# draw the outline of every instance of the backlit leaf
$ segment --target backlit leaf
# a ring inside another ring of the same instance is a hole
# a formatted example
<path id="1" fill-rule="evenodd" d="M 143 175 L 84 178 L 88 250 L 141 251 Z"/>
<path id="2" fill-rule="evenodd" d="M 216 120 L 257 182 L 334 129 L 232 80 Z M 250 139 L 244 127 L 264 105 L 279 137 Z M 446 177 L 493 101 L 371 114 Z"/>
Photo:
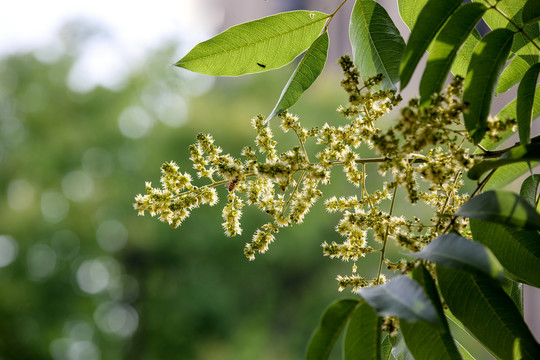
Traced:
<path id="1" fill-rule="evenodd" d="M 505 92 L 518 83 L 523 76 L 530 67 L 527 61 L 520 56 L 515 56 L 506 68 L 502 72 L 497 85 L 496 92 L 501 93 Z"/>
<path id="2" fill-rule="evenodd" d="M 521 281 L 540 288 L 540 235 L 535 231 L 519 230 L 499 224 L 471 219 L 470 225 L 474 240 L 490 248 L 493 253 L 508 272 Z"/>
<path id="3" fill-rule="evenodd" d="M 466 75 L 464 86 L 463 100 L 468 104 L 468 110 L 464 115 L 465 124 L 474 142 L 477 143 L 482 139 L 487 129 L 487 118 L 490 112 L 492 99 L 495 93 L 495 88 L 497 81 L 505 63 L 511 48 L 514 32 L 506 29 L 497 29 L 486 35 L 476 46 Z"/>
<path id="4" fill-rule="evenodd" d="M 371 360 L 379 360 L 381 353 L 381 319 L 373 308 L 363 300 L 356 307 L 351 316 L 346 330 L 344 344 L 344 360 L 360 359 Z"/>
<path id="5" fill-rule="evenodd" d="M 319 325 L 312 336 L 309 343 L 306 355 L 306 360 L 322 360 L 327 359 L 331 352 L 338 337 L 345 326 L 349 318 L 359 303 L 358 300 L 345 299 L 334 302 L 326 309 L 322 317 Z"/>
<path id="6" fill-rule="evenodd" d="M 400 329 L 409 350 L 415 359 L 434 359 L 447 360 L 461 359 L 449 329 L 436 286 L 431 276 L 425 267 L 419 266 L 413 270 L 412 277 L 421 285 L 435 307 L 440 320 L 443 325 L 435 330 L 430 324 L 423 322 L 410 323 L 400 318 Z"/>
<path id="7" fill-rule="evenodd" d="M 532 206 L 524 199 L 512 192 L 503 190 L 493 190 L 478 195 L 471 198 L 456 211 L 455 215 L 467 217 L 473 219 L 486 221 L 505 225 L 534 230 L 540 230 L 540 216 Z"/>
<path id="8" fill-rule="evenodd" d="M 521 144 L 526 144 L 530 143 L 530 134 L 535 94 L 535 90 L 538 80 L 538 76 L 540 72 L 540 63 L 537 63 L 528 69 L 523 77 L 518 88 L 517 99 L 517 117 L 519 136 Z"/>
<path id="9" fill-rule="evenodd" d="M 308 48 L 320 34 L 330 15 L 319 12 L 311 11 L 292 11 L 278 14 L 234 26 L 208 40 L 198 44 L 185 56 L 174 65 L 196 72 L 216 76 L 233 76 L 264 71 L 281 67 L 289 63 L 296 57 Z"/>
<path id="10" fill-rule="evenodd" d="M 429 0 L 398 0 L 399 13 L 403 21 L 409 28 L 409 29 L 413 29 L 417 19 L 420 12 L 427 2 Z"/>
<path id="11" fill-rule="evenodd" d="M 422 9 L 419 15 L 403 53 L 400 71 L 401 89 L 405 88 L 409 82 L 418 63 L 424 54 L 429 45 L 446 21 L 451 15 L 461 4 L 461 0 L 448 0 L 444 1 L 436 0 L 429 0 Z"/>
<path id="12" fill-rule="evenodd" d="M 528 201 L 531 206 L 536 208 L 536 200 L 538 189 L 540 182 L 540 174 L 534 174 L 525 179 L 521 185 L 520 194 L 521 197 Z"/>
<path id="13" fill-rule="evenodd" d="M 277 103 L 267 120 L 271 119 L 282 111 L 289 108 L 297 102 L 300 97 L 312 84 L 320 74 L 324 67 L 326 61 L 329 42 L 328 33 L 324 31 L 313 43 L 307 51 L 295 70 L 285 87 Z"/>
<path id="14" fill-rule="evenodd" d="M 524 321 L 519 311 L 513 302 L 503 290 L 488 278 L 459 270 L 447 268 L 437 265 L 436 269 L 440 289 L 445 301 L 453 315 L 457 317 L 466 328 L 492 352 L 498 357 L 504 359 L 512 359 L 515 339 L 519 338 L 523 359 L 538 359 L 540 355 L 540 348 Z"/>
<path id="15" fill-rule="evenodd" d="M 395 85 L 399 80 L 399 69 L 402 52 L 405 45 L 404 41 L 389 15 L 384 8 L 373 0 L 357 0 L 351 15 L 350 29 L 350 36 L 354 57 L 354 61 L 363 79 L 382 73 L 384 77 L 382 84 L 385 88 L 396 89 Z"/>
<path id="16" fill-rule="evenodd" d="M 487 171 L 506 165 L 518 162 L 531 161 L 540 161 L 540 142 L 527 145 L 521 145 L 513 148 L 502 155 L 499 159 L 491 160 L 485 160 L 473 166 L 468 173 L 468 177 L 474 180 L 478 179 Z"/>
<path id="17" fill-rule="evenodd" d="M 535 22 L 540 20 L 540 0 L 527 0 L 526 4 L 524 5 L 523 10 L 522 19 L 523 23 L 530 23 Z"/>
<path id="18" fill-rule="evenodd" d="M 420 88 L 421 104 L 426 103 L 434 93 L 439 93 L 446 81 L 449 72 L 458 51 L 477 24 L 483 14 L 487 9 L 484 5 L 476 3 L 472 3 L 459 7 L 441 30 L 434 43 L 429 53 L 426 66 L 420 84 Z"/>

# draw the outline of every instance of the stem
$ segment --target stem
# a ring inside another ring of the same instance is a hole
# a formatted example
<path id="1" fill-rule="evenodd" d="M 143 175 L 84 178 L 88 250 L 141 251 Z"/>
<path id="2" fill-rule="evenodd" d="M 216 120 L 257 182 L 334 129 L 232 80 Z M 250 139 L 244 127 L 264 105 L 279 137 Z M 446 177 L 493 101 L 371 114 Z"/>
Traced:
<path id="1" fill-rule="evenodd" d="M 283 216 L 291 201 L 295 194 L 296 194 L 300 184 L 301 183 L 306 172 L 306 170 L 303 170 L 302 174 L 301 174 L 299 179 L 293 191 L 292 191 L 290 196 L 281 213 L 281 216 Z"/>
<path id="2" fill-rule="evenodd" d="M 384 261 L 386 248 L 388 237 L 390 225 L 388 223 L 383 241 L 383 246 L 381 250 L 381 258 L 379 266 L 376 284 L 378 285 L 380 280 L 380 277 L 382 269 L 382 265 Z M 389 213 L 390 218 L 391 218 L 393 211 L 398 185 L 396 182 L 392 198 Z"/>

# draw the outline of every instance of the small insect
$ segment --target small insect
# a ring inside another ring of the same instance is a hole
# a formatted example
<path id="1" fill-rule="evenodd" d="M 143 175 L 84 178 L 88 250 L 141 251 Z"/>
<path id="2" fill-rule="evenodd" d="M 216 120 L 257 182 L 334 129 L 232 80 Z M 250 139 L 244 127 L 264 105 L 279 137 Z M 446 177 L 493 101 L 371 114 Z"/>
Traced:
<path id="1" fill-rule="evenodd" d="M 238 179 L 236 179 L 232 180 L 229 184 L 228 191 L 231 192 L 233 191 L 238 181 Z"/>
<path id="2" fill-rule="evenodd" d="M 266 65 L 256 62 L 258 63 L 256 64 L 262 68 L 266 68 Z"/>

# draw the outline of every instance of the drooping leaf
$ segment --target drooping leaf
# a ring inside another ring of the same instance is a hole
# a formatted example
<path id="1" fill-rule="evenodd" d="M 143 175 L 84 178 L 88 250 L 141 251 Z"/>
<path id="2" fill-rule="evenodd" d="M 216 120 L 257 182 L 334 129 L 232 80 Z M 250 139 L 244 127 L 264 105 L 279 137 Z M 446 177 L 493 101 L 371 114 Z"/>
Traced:
<path id="1" fill-rule="evenodd" d="M 234 26 L 208 40 L 198 44 L 185 56 L 174 65 L 196 72 L 216 76 L 235 76 L 278 68 L 287 64 L 308 48 L 320 34 L 329 16 L 321 12 L 309 11 L 293 11 L 278 14 Z"/>
<path id="2" fill-rule="evenodd" d="M 517 99 L 517 117 L 519 136 L 521 144 L 526 144 L 530 143 L 530 134 L 535 94 L 535 90 L 538 80 L 538 76 L 540 73 L 540 63 L 538 63 L 529 68 L 523 77 L 518 88 Z"/>
<path id="3" fill-rule="evenodd" d="M 481 38 L 480 34 L 475 28 L 467 38 L 458 52 L 455 59 L 451 69 L 452 74 L 465 78 L 474 50 Z"/>
<path id="4" fill-rule="evenodd" d="M 523 8 L 522 19 L 523 23 L 530 23 L 535 22 L 540 20 L 540 0 L 527 0 Z"/>
<path id="5" fill-rule="evenodd" d="M 433 0 L 429 0 L 421 10 L 406 46 L 403 52 L 400 71 L 401 89 L 405 88 L 409 82 L 418 63 L 424 54 L 429 45 L 446 21 L 460 5 L 462 1 L 456 0 L 449 0 L 445 1 Z"/>
<path id="6" fill-rule="evenodd" d="M 295 70 L 285 87 L 277 103 L 272 112 L 267 118 L 270 120 L 282 111 L 289 108 L 297 102 L 300 97 L 313 83 L 323 70 L 327 57 L 329 41 L 328 33 L 326 31 L 316 39 L 307 51 Z"/>
<path id="7" fill-rule="evenodd" d="M 382 285 L 358 290 L 358 293 L 377 311 L 380 316 L 391 315 L 404 319 L 410 322 L 424 321 L 437 326 L 441 326 L 441 324 L 434 307 L 419 284 L 407 276 L 402 275 L 397 277 Z"/>
<path id="8" fill-rule="evenodd" d="M 521 186 L 520 192 L 520 196 L 530 203 L 532 207 L 536 208 L 536 198 L 540 181 L 540 174 L 535 174 L 530 176 L 524 180 Z"/>
<path id="9" fill-rule="evenodd" d="M 370 305 L 364 301 L 358 303 L 350 318 L 345 334 L 344 347 L 344 360 L 360 359 L 373 360 L 380 360 L 381 352 L 381 319 Z"/>
<path id="10" fill-rule="evenodd" d="M 446 267 L 465 270 L 471 272 L 476 272 L 481 273 L 501 282 L 504 276 L 503 268 L 491 251 L 480 243 L 472 241 L 459 235 L 454 233 L 442 235 L 435 239 L 427 245 L 419 252 L 411 254 L 412 256 L 423 259 L 432 261 Z"/>
<path id="11" fill-rule="evenodd" d="M 440 320 L 443 326 L 435 329 L 429 324 L 421 322 L 410 323 L 402 319 L 400 321 L 400 329 L 409 350 L 415 359 L 438 359 L 442 360 L 446 359 L 450 360 L 457 359 L 461 359 L 449 329 L 436 286 L 428 271 L 422 265 L 413 270 L 412 276 L 422 287 L 436 309 Z"/>
<path id="12" fill-rule="evenodd" d="M 398 0 L 399 13 L 404 23 L 407 25 L 409 29 L 413 29 L 417 19 L 420 12 L 427 2 L 429 0 Z"/>
<path id="13" fill-rule="evenodd" d="M 338 337 L 345 326 L 349 318 L 359 303 L 359 300 L 343 299 L 332 303 L 325 311 L 322 317 L 319 325 L 312 336 L 309 343 L 306 355 L 306 360 L 320 360 L 327 359 L 331 352 Z"/>
<path id="14" fill-rule="evenodd" d="M 535 161 L 540 161 L 540 143 L 533 143 L 526 145 L 521 145 L 513 148 L 504 154 L 499 159 L 491 160 L 485 160 L 475 165 L 469 170 L 468 175 L 469 179 L 477 180 L 486 172 L 504 165 L 506 165 L 518 162 Z"/>
<path id="15" fill-rule="evenodd" d="M 373 0 L 357 0 L 351 15 L 350 28 L 350 36 L 354 57 L 354 61 L 363 79 L 382 73 L 384 77 L 382 84 L 384 88 L 396 89 L 396 84 L 399 80 L 399 69 L 402 52 L 405 45 L 404 41 L 389 15 L 384 8 Z"/>
<path id="16" fill-rule="evenodd" d="M 487 34 L 476 46 L 466 75 L 464 86 L 463 100 L 468 104 L 468 110 L 464 115 L 465 123 L 469 133 L 475 143 L 480 142 L 486 132 L 487 120 L 490 110 L 492 99 L 495 93 L 495 86 L 508 56 L 512 43 L 514 32 L 506 29 L 497 29 Z"/>
<path id="17" fill-rule="evenodd" d="M 448 21 L 440 31 L 428 56 L 427 63 L 420 84 L 420 94 L 421 98 L 420 103 L 424 104 L 431 98 L 432 94 L 440 92 L 446 80 L 451 67 L 457 53 L 460 48 L 472 31 L 487 9 L 484 5 L 477 3 L 471 3 L 460 7 L 454 12 Z"/>
<path id="18" fill-rule="evenodd" d="M 493 281 L 485 277 L 460 270 L 452 269 L 437 265 L 437 276 L 441 292 L 450 310 L 466 327 L 478 339 L 492 352 L 498 357 L 504 359 L 512 359 L 514 342 L 517 338 L 521 339 L 521 348 L 524 359 L 537 359 L 540 355 L 540 348 L 524 321 L 519 311 L 513 302 L 499 286 L 494 285 Z"/>
<path id="19" fill-rule="evenodd" d="M 478 195 L 471 198 L 456 211 L 455 215 L 467 217 L 471 219 L 481 220 L 505 225 L 534 230 L 540 230 L 540 216 L 532 206 L 525 200 L 512 192 L 503 190 L 493 190 Z"/>
<path id="20" fill-rule="evenodd" d="M 518 230 L 498 224 L 471 219 L 470 225 L 474 240 L 490 248 L 490 249 L 507 271 L 517 279 L 537 287 L 540 287 L 540 236 L 536 231 Z"/>
<path id="21" fill-rule="evenodd" d="M 530 66 L 527 61 L 520 56 L 515 56 L 506 68 L 502 72 L 497 85 L 496 92 L 499 93 L 504 93 L 519 82 Z"/>

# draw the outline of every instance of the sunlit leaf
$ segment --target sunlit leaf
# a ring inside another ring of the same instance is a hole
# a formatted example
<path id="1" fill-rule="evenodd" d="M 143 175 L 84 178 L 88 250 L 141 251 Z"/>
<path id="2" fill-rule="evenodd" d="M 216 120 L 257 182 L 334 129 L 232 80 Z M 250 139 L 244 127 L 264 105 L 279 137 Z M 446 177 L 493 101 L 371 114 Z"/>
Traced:
<path id="1" fill-rule="evenodd" d="M 487 118 L 490 112 L 492 99 L 495 93 L 495 86 L 508 56 L 512 42 L 514 32 L 506 29 L 497 29 L 486 35 L 477 45 L 474 51 L 464 84 L 463 100 L 468 104 L 468 110 L 464 115 L 465 124 L 474 142 L 477 143 L 482 139 L 487 129 Z"/>
<path id="2" fill-rule="evenodd" d="M 420 322 L 410 323 L 400 318 L 400 329 L 409 350 L 415 359 L 438 359 L 442 360 L 446 359 L 451 360 L 460 358 L 460 356 L 449 329 L 436 286 L 431 276 L 425 267 L 419 266 L 413 270 L 412 276 L 422 287 L 436 309 L 442 326 L 436 329 L 426 322 Z"/>
<path id="3" fill-rule="evenodd" d="M 452 74 L 465 78 L 472 56 L 474 49 L 479 41 L 480 41 L 481 37 L 478 31 L 475 28 L 467 38 L 458 52 L 455 59 L 451 69 Z"/>
<path id="4" fill-rule="evenodd" d="M 429 0 L 420 13 L 403 52 L 400 71 L 401 89 L 405 88 L 409 82 L 418 63 L 424 54 L 429 45 L 446 21 L 451 15 L 461 4 L 461 0 L 449 0 L 445 1 L 435 0 Z"/>
<path id="5" fill-rule="evenodd" d="M 498 167 L 494 174 L 490 178 L 487 183 L 484 187 L 484 191 L 500 189 L 502 187 L 510 183 L 530 170 L 529 163 L 527 162 L 518 162 Z M 539 162 L 532 162 L 531 165 L 534 168 Z"/>
<path id="6" fill-rule="evenodd" d="M 512 192 L 503 190 L 493 190 L 478 195 L 471 198 L 456 211 L 455 214 L 473 219 L 486 221 L 520 228 L 540 230 L 540 216 L 532 206 L 524 199 Z"/>
<path id="7" fill-rule="evenodd" d="M 345 326 L 349 318 L 359 303 L 358 300 L 345 299 L 334 302 L 326 309 L 322 317 L 319 325 L 312 336 L 309 343 L 306 355 L 306 360 L 320 360 L 327 359 L 331 352 L 338 337 Z"/>
<path id="8" fill-rule="evenodd" d="M 503 287 L 504 290 L 512 300 L 522 315 L 523 315 L 523 284 L 517 281 L 507 278 Z"/>
<path id="9" fill-rule="evenodd" d="M 483 14 L 487 9 L 484 5 L 477 3 L 471 3 L 458 8 L 441 30 L 434 43 L 427 60 L 427 64 L 420 83 L 420 88 L 421 104 L 426 103 L 434 93 L 440 92 L 446 80 L 457 53 L 460 48 L 475 27 Z"/>
<path id="10" fill-rule="evenodd" d="M 527 61 L 520 56 L 515 56 L 506 68 L 502 72 L 497 85 L 496 92 L 501 93 L 505 92 L 518 83 L 520 80 L 530 67 Z"/>
<path id="11" fill-rule="evenodd" d="M 490 249 L 507 271 L 519 280 L 540 288 L 540 236 L 537 231 L 518 230 L 498 224 L 471 219 L 470 225 L 474 240 L 490 248 Z"/>
<path id="12" fill-rule="evenodd" d="M 301 96 L 312 84 L 320 74 L 324 67 L 326 61 L 329 42 L 328 33 L 324 31 L 313 43 L 307 51 L 295 70 L 285 87 L 277 103 L 272 112 L 268 117 L 268 121 L 284 110 L 289 108 L 296 103 Z"/>
<path id="13" fill-rule="evenodd" d="M 422 288 L 418 283 L 405 275 L 396 277 L 383 285 L 359 289 L 358 292 L 372 307 L 376 309 L 379 315 L 383 316 L 388 315 L 397 316 L 410 322 L 424 321 L 439 327 L 441 324 L 433 305 L 424 292 Z"/>
<path id="14" fill-rule="evenodd" d="M 536 208 L 536 200 L 538 189 L 540 182 L 540 174 L 534 174 L 525 179 L 521 185 L 520 194 L 521 197 L 528 201 L 531 206 Z"/>
<path id="15" fill-rule="evenodd" d="M 373 0 L 357 0 L 351 15 L 350 30 L 350 36 L 354 57 L 354 61 L 364 80 L 379 73 L 383 74 L 384 78 L 382 84 L 384 88 L 396 89 L 396 84 L 399 80 L 399 69 L 402 52 L 405 45 L 404 41 L 389 15 L 384 8 Z"/>
<path id="16" fill-rule="evenodd" d="M 537 63 L 528 70 L 523 77 L 518 88 L 517 99 L 517 117 L 519 136 L 521 144 L 526 144 L 530 143 L 530 134 L 535 94 L 535 90 L 538 80 L 538 76 L 540 73 L 540 63 Z"/>
<path id="17" fill-rule="evenodd" d="M 538 359 L 540 355 L 540 348 L 524 321 L 519 311 L 513 302 L 503 290 L 487 277 L 437 265 L 436 269 L 439 282 L 439 287 L 446 303 L 451 311 L 471 333 L 498 357 L 504 359 L 512 359 L 514 342 L 516 338 L 521 338 L 521 348 L 524 359 Z"/>
<path id="18" fill-rule="evenodd" d="M 411 255 L 418 258 L 429 260 L 446 267 L 465 270 L 468 271 L 482 273 L 496 280 L 502 281 L 504 275 L 503 268 L 491 251 L 480 243 L 468 239 L 454 233 L 442 235 L 432 241 L 419 252 L 413 253 Z"/>
<path id="19" fill-rule="evenodd" d="M 469 178 L 475 180 L 479 179 L 485 172 L 502 166 L 518 162 L 531 161 L 540 161 L 540 143 L 532 143 L 532 144 L 516 146 L 505 153 L 499 158 L 494 160 L 485 160 L 475 165 L 469 170 L 468 175 Z"/>
<path id="20" fill-rule="evenodd" d="M 535 22 L 540 20 L 540 0 L 527 0 L 523 8 L 522 19 L 523 23 L 530 23 Z"/>
<path id="21" fill-rule="evenodd" d="M 216 76 L 235 76 L 278 68 L 287 64 L 309 47 L 320 34 L 329 16 L 321 12 L 309 11 L 293 11 L 278 14 L 234 26 L 208 40 L 198 44 L 185 56 L 174 65 L 196 72 Z"/>
<path id="22" fill-rule="evenodd" d="M 427 2 L 429 0 L 398 0 L 399 13 L 403 21 L 409 28 L 409 29 L 413 29 L 417 19 L 420 12 Z"/>
<path id="23" fill-rule="evenodd" d="M 350 318 L 345 334 L 344 347 L 344 360 L 360 359 L 373 360 L 379 360 L 381 353 L 381 319 L 373 308 L 367 302 L 363 301 L 357 305 Z"/>

